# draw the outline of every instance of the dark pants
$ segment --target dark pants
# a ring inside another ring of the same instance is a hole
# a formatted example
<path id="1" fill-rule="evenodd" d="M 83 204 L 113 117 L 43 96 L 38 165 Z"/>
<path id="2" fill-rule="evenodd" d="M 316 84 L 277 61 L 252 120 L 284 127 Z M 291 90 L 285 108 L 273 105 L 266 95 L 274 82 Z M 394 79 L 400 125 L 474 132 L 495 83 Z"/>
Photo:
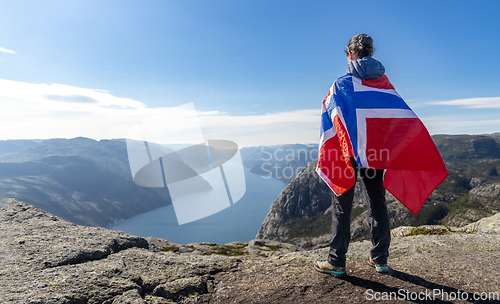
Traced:
<path id="1" fill-rule="evenodd" d="M 362 178 L 368 193 L 369 199 L 368 221 L 371 232 L 371 239 L 373 246 L 370 253 L 373 260 L 378 264 L 387 264 L 388 251 L 391 239 L 389 218 L 385 198 L 385 189 L 383 185 L 383 170 L 359 168 L 355 172 Z M 350 240 L 350 219 L 355 186 L 339 197 L 333 194 L 332 226 L 330 242 L 330 250 L 328 260 L 332 265 L 336 266 L 345 267 L 346 255 Z"/>

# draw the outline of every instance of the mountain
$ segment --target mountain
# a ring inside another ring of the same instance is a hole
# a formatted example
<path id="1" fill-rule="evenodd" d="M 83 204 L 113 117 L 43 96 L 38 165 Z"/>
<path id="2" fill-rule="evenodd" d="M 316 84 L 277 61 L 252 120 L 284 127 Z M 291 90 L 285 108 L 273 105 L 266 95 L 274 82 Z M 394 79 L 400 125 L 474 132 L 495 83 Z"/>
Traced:
<path id="1" fill-rule="evenodd" d="M 0 211 L 0 275 L 3 283 L 0 289 L 0 303 L 78 304 L 83 303 L 95 304 L 212 303 L 371 303 L 370 295 L 404 291 L 413 296 L 397 303 L 423 303 L 432 301 L 415 301 L 414 295 L 437 290 L 462 299 L 467 297 L 471 303 L 499 303 L 500 269 L 497 262 L 500 257 L 500 214 L 484 219 L 458 232 L 441 231 L 436 227 L 419 227 L 420 234 L 404 233 L 411 227 L 403 227 L 393 231 L 389 265 L 394 269 L 391 275 L 379 275 L 365 261 L 371 246 L 371 242 L 352 242 L 348 252 L 348 278 L 342 279 L 318 273 L 312 267 L 314 261 L 327 257 L 327 248 L 308 251 L 289 244 L 259 240 L 246 243 L 234 242 L 223 245 L 206 243 L 179 245 L 162 239 L 144 238 L 98 227 L 84 227 L 64 220 L 33 206 L 12 199 Z M 491 301 L 472 301 L 474 295 L 485 298 L 489 296 Z M 474 265 L 473 271 L 463 265 Z M 440 302 L 442 294 L 435 299 Z"/>
<path id="2" fill-rule="evenodd" d="M 493 176 L 500 174 L 497 170 L 500 157 L 500 133 L 494 133 L 485 135 L 433 135 L 432 138 L 443 158 L 450 172 L 460 174 L 465 173 L 470 177 Z M 290 182 L 308 163 L 318 160 L 318 149 L 317 144 L 292 144 L 286 145 L 253 147 L 247 151 L 248 156 L 243 159 L 244 167 L 251 168 L 253 173 L 271 176 L 286 182 Z"/>
<path id="3" fill-rule="evenodd" d="M 309 163 L 313 161 L 317 161 L 318 153 L 317 144 L 287 144 L 289 145 L 262 146 L 247 150 L 243 159 L 243 165 L 248 168 L 250 168 L 252 173 L 273 177 L 284 182 L 288 183 Z"/>
<path id="4" fill-rule="evenodd" d="M 500 147 L 500 136 L 496 133 L 491 135 L 435 135 L 433 139 L 444 160 L 450 175 L 430 196 L 416 217 L 412 214 L 388 192 L 386 198 L 392 228 L 404 225 L 416 226 L 430 224 L 442 224 L 459 227 L 496 213 L 500 211 Z M 314 171 L 317 162 L 312 162 L 292 180 L 273 204 L 256 237 L 293 243 L 309 248 L 318 248 L 328 245 L 331 221 L 331 191 Z M 369 231 L 367 219 L 367 199 L 362 182 L 357 182 L 351 218 L 351 239 L 369 238 Z"/>
<path id="5" fill-rule="evenodd" d="M 13 152 L 20 150 L 24 148 L 33 146 L 37 145 L 37 141 L 33 140 L 3 140 L 5 141 L 0 141 L 0 155 L 4 155 Z"/>
<path id="6" fill-rule="evenodd" d="M 170 204 L 170 193 L 165 188 L 146 188 L 137 186 L 132 180 L 128 160 L 125 140 L 121 139 L 97 141 L 82 137 L 71 139 L 21 140 L 0 141 L 0 198 L 12 197 L 31 203 L 60 217 L 82 225 L 99 226 L 106 226 L 120 220 Z M 431 197 L 417 217 L 408 214 L 396 204 L 399 216 L 394 219 L 394 225 L 409 224 L 432 224 L 440 221 L 455 225 L 464 224 L 488 215 L 496 210 L 496 199 L 489 205 L 487 199 L 478 199 L 473 189 L 493 183 L 500 182 L 500 159 L 499 155 L 500 133 L 486 135 L 435 135 L 433 138 L 451 174 Z M 244 165 L 253 172 L 270 176 L 289 183 L 307 164 L 317 159 L 317 144 L 295 144 L 244 148 L 240 150 Z M 358 194 L 354 214 L 358 215 L 365 211 L 364 196 Z M 208 190 L 211 186 L 200 179 L 197 184 L 197 191 Z M 363 236 L 363 229 L 355 236 Z M 450 205 L 455 212 L 449 212 Z"/>
<path id="7" fill-rule="evenodd" d="M 93 226 L 105 226 L 126 218 L 170 204 L 171 198 L 167 188 L 148 188 L 137 186 L 132 179 L 128 162 L 126 144 L 124 140 L 105 140 L 97 141 L 86 138 L 75 138 L 73 139 L 52 139 L 40 141 L 0 141 L 0 198 L 15 198 L 25 201 L 72 222 L 79 224 Z M 212 189 L 203 179 L 197 185 L 193 185 L 194 190 Z"/>

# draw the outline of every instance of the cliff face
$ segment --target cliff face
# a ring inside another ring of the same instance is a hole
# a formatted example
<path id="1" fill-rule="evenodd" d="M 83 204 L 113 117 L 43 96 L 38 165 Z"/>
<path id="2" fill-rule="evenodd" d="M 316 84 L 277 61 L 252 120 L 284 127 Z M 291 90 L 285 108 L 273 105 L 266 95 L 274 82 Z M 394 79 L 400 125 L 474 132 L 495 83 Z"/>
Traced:
<path id="1" fill-rule="evenodd" d="M 170 194 L 164 189 L 138 187 L 133 181 L 130 173 L 125 140 L 105 140 L 97 141 L 86 138 L 75 138 L 73 139 L 51 139 L 38 142 L 28 141 L 0 141 L 0 200 L 6 198 L 14 198 L 27 202 L 47 211 L 78 224 L 93 226 L 105 226 L 115 222 L 171 203 Z"/>
<path id="2" fill-rule="evenodd" d="M 442 224 L 459 227 L 500 212 L 500 195 L 497 190 L 500 184 L 500 142 L 498 133 L 487 135 L 436 135 L 432 137 L 448 169 L 449 176 L 430 196 L 416 217 L 412 214 L 388 192 L 386 197 L 392 228 L 404 225 L 417 225 Z M 328 245 L 331 221 L 331 192 L 314 171 L 315 161 L 300 172 L 282 192 L 272 206 L 257 235 L 261 238 L 290 242 L 309 248 L 318 248 Z M 353 206 L 351 233 L 351 239 L 369 238 L 369 229 L 367 219 L 367 199 L 362 182 L 358 181 Z M 297 163 L 293 161 L 281 163 L 277 168 L 282 171 L 292 171 L 301 168 L 302 164 Z M 254 152 L 254 162 L 263 156 Z"/>
<path id="3" fill-rule="evenodd" d="M 255 238 L 283 240 L 290 233 L 294 220 L 300 220 L 317 214 L 320 216 L 324 215 L 331 204 L 331 191 L 314 171 L 315 167 L 315 163 L 311 163 L 285 187 L 275 202 L 271 205 L 270 210 Z"/>
<path id="4" fill-rule="evenodd" d="M 280 195 L 272 205 L 269 212 L 255 238 L 295 243 L 308 248 L 316 248 L 323 247 L 328 244 L 331 222 L 332 192 L 315 172 L 316 162 L 312 162 L 297 175 L 288 186 L 284 188 Z M 366 216 L 367 196 L 362 182 L 356 183 L 352 214 L 352 237 L 356 239 L 366 235 L 369 231 Z M 389 194 L 387 198 L 393 224 L 401 222 L 407 222 L 410 213 Z M 365 216 L 357 216 L 361 214 Z"/>
<path id="5" fill-rule="evenodd" d="M 72 139 L 53 139 L 38 141 L 0 141 L 0 199 L 13 198 L 27 202 L 77 224 L 93 226 L 105 226 L 147 211 L 165 206 L 171 203 L 171 194 L 166 188 L 156 188 L 140 187 L 133 182 L 128 161 L 126 144 L 124 140 L 105 140 L 97 141 L 86 138 L 76 138 Z M 211 190 L 211 186 L 199 176 L 190 186 L 191 192 Z"/>
<path id="6" fill-rule="evenodd" d="M 293 245 L 257 239 L 248 243 L 232 243 L 221 245 L 207 243 L 180 245 L 159 239 L 137 237 L 122 232 L 93 227 L 77 226 L 26 203 L 10 200 L 0 212 L 0 303 L 76 304 L 81 303 L 129 304 L 182 303 L 372 303 L 367 297 L 368 292 L 397 292 L 400 288 L 414 294 L 435 289 L 449 293 L 459 293 L 472 299 L 474 292 L 490 292 L 500 300 L 500 267 L 497 262 L 500 258 L 500 214 L 484 219 L 468 227 L 468 232 L 447 232 L 436 235 L 402 236 L 408 227 L 393 232 L 389 262 L 394 271 L 390 276 L 380 275 L 364 262 L 371 246 L 371 242 L 353 242 L 349 248 L 346 279 L 339 279 L 316 272 L 312 267 L 313 261 L 326 258 L 328 248 L 306 251 Z M 410 298 L 400 303 L 414 303 Z M 463 265 L 473 265 L 473 271 Z"/>

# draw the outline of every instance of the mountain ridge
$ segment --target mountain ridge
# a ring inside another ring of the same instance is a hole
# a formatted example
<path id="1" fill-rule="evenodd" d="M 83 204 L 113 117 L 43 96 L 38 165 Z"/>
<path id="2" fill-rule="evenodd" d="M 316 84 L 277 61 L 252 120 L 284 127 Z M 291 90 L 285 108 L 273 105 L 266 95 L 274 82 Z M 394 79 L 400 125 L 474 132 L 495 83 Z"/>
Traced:
<path id="1" fill-rule="evenodd" d="M 72 139 L 52 139 L 28 144 L 24 141 L 18 146 L 19 150 L 0 155 L 0 195 L 5 198 L 12 197 L 32 203 L 46 210 L 79 224 L 95 226 L 105 226 L 125 218 L 164 206 L 171 202 L 168 190 L 138 187 L 132 180 L 128 163 L 125 142 L 108 140 L 97 141 L 86 138 L 76 138 Z M 4 142 L 0 142 L 0 147 Z"/>

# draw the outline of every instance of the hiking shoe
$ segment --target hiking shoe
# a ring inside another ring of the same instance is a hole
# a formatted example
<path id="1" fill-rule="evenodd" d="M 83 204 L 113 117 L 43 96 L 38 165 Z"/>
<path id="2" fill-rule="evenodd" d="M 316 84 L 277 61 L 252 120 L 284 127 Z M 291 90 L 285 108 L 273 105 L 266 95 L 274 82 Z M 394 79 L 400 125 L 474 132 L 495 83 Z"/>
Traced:
<path id="1" fill-rule="evenodd" d="M 391 268 L 386 264 L 378 264 L 374 261 L 372 259 L 370 255 L 368 258 L 368 264 L 373 267 L 374 267 L 377 272 L 380 273 L 389 273 L 391 272 Z"/>
<path id="2" fill-rule="evenodd" d="M 328 261 L 323 260 L 319 260 L 314 263 L 314 267 L 316 271 L 323 273 L 329 274 L 339 278 L 341 277 L 345 277 L 346 275 L 346 268 L 344 267 L 335 266 L 331 265 Z"/>

